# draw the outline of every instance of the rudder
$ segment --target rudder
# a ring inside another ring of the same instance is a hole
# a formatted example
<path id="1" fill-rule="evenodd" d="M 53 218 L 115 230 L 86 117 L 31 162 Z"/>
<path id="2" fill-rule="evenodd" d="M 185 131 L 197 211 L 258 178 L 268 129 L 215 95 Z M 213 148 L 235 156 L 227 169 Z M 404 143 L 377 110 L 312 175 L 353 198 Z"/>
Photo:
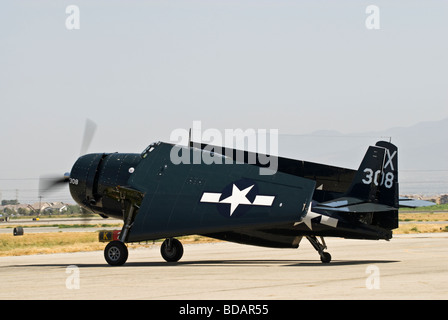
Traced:
<path id="1" fill-rule="evenodd" d="M 382 188 L 380 188 L 380 192 L 378 194 L 378 202 L 399 209 L 399 194 L 398 171 L 398 148 L 391 143 L 384 141 L 380 141 L 376 143 L 376 147 L 377 146 L 385 148 L 385 154 L 383 163 L 382 174 Z"/>

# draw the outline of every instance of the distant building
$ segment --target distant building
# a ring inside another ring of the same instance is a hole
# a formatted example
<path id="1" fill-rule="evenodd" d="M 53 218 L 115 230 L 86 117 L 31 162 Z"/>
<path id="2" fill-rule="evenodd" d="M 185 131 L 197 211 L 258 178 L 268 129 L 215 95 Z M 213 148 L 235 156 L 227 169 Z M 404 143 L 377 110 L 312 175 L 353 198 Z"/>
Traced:
<path id="1" fill-rule="evenodd" d="M 60 202 L 37 202 L 33 204 L 12 204 L 4 205 L 0 206 L 0 213 L 7 214 L 7 215 L 12 214 L 19 214 L 23 215 L 43 213 L 61 213 L 67 211 L 67 204 Z"/>

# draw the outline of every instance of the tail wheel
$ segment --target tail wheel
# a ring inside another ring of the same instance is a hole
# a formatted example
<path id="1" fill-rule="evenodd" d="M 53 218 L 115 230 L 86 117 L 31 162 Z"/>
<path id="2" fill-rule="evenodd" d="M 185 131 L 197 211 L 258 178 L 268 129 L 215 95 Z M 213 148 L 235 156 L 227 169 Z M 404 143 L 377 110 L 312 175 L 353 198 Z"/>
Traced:
<path id="1" fill-rule="evenodd" d="M 182 258 L 183 254 L 183 247 L 180 241 L 176 239 L 167 239 L 162 243 L 161 250 L 161 254 L 164 259 L 168 262 L 176 262 Z"/>
<path id="2" fill-rule="evenodd" d="M 331 259 L 331 255 L 327 252 L 322 252 L 321 258 L 320 258 L 322 263 L 330 263 Z"/>
<path id="3" fill-rule="evenodd" d="M 127 260 L 128 256 L 128 250 L 126 246 L 123 242 L 116 240 L 115 241 L 109 242 L 104 251 L 104 256 L 109 265 L 115 266 L 119 266 L 124 264 Z"/>
<path id="4" fill-rule="evenodd" d="M 318 251 L 322 263 L 329 263 L 331 260 L 331 256 L 328 252 L 324 252 L 324 251 L 327 247 L 325 243 L 325 241 L 323 237 L 320 237 L 322 241 L 322 245 L 319 241 L 316 236 L 312 235 L 308 236 L 306 236 L 306 237 L 310 242 L 314 248 Z"/>

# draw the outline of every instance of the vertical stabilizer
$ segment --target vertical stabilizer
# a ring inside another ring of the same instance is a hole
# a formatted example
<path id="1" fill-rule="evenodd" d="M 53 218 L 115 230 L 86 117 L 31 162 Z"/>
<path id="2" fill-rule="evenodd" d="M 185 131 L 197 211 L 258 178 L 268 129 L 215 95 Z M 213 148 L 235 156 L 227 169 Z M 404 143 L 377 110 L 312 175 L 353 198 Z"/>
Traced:
<path id="1" fill-rule="evenodd" d="M 352 183 L 345 196 L 357 198 L 368 202 L 386 205 L 391 207 L 398 208 L 398 151 L 396 146 L 388 142 L 380 141 L 374 146 L 370 146 L 356 174 Z"/>

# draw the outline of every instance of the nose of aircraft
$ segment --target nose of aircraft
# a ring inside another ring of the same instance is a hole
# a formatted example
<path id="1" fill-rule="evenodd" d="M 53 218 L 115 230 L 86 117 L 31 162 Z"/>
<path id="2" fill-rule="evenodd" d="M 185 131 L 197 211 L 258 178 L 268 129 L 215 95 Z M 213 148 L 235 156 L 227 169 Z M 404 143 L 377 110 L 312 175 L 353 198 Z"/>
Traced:
<path id="1" fill-rule="evenodd" d="M 89 154 L 79 157 L 72 168 L 69 179 L 70 193 L 75 201 L 82 206 L 86 207 L 90 207 L 90 205 L 95 204 L 95 195 L 94 197 L 95 189 L 95 177 L 97 174 L 100 163 L 107 155 L 99 153 Z"/>
<path id="2" fill-rule="evenodd" d="M 71 195 L 78 204 L 103 216 L 111 216 L 122 217 L 122 211 L 121 204 L 114 199 L 106 196 L 108 188 L 114 188 L 118 186 L 126 186 L 130 176 L 134 171 L 141 159 L 140 154 L 132 154 L 114 153 L 110 154 L 102 153 L 88 154 L 80 157 L 75 163 L 70 174 L 69 181 Z"/>

